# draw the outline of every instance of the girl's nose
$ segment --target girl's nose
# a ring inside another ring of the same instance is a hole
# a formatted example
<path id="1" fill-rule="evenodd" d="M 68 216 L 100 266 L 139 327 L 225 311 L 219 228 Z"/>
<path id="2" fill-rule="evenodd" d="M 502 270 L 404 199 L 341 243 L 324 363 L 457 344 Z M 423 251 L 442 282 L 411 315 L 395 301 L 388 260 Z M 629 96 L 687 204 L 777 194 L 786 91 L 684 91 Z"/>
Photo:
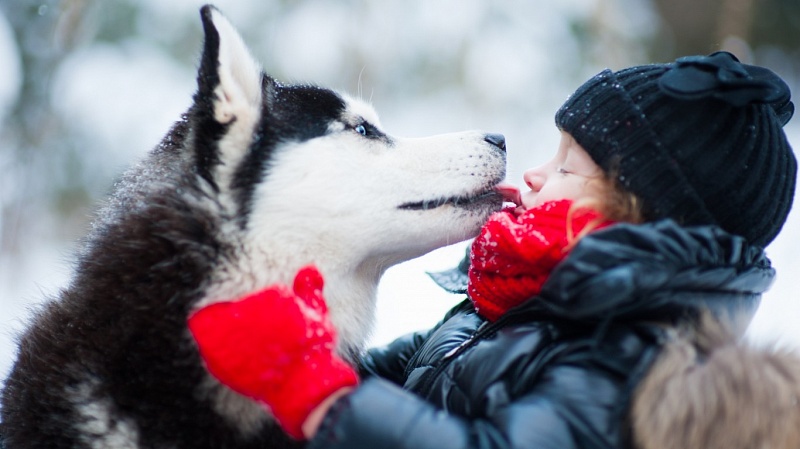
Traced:
<path id="1" fill-rule="evenodd" d="M 539 167 L 526 170 L 523 174 L 523 179 L 527 186 L 533 191 L 538 192 L 543 186 L 546 179 Z"/>

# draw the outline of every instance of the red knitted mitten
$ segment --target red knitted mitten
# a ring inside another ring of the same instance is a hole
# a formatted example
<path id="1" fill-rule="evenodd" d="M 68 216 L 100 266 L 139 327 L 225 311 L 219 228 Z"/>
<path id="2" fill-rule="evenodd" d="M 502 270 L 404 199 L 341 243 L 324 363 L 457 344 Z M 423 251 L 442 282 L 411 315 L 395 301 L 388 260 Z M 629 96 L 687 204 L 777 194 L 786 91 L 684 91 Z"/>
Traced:
<path id="1" fill-rule="evenodd" d="M 295 279 L 293 289 L 277 284 L 234 301 L 215 303 L 198 310 L 188 318 L 188 324 L 208 371 L 224 385 L 269 407 L 272 414 L 288 434 L 298 439 L 303 437 L 301 427 L 312 410 L 335 391 L 358 384 L 357 372 L 334 353 L 336 332 L 329 319 L 327 307 L 322 296 L 323 278 L 314 266 L 300 269 Z"/>

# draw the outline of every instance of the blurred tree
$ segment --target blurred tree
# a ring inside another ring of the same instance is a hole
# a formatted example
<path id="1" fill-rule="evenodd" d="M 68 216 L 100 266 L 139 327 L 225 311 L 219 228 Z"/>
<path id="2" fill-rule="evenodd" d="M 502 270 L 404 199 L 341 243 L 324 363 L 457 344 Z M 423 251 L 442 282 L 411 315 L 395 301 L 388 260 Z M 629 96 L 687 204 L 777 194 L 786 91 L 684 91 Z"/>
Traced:
<path id="1" fill-rule="evenodd" d="M 401 2 L 374 3 L 362 0 L 332 3 L 315 0 L 275 0 L 267 2 L 248 1 L 234 20 L 272 74 L 285 80 L 285 64 L 269 58 L 299 59 L 296 51 L 287 58 L 269 37 L 285 23 L 317 18 L 322 32 L 340 31 L 343 36 L 294 35 L 308 45 L 330 44 L 313 59 L 327 61 L 348 58 L 337 67 L 318 66 L 329 72 L 340 71 L 339 84 L 362 79 L 358 72 L 372 63 L 362 78 L 367 86 L 385 85 L 385 98 L 432 95 L 456 88 L 473 102 L 483 102 L 484 113 L 491 116 L 513 109 L 515 116 L 528 114 L 533 90 L 540 98 L 548 94 L 537 86 L 545 81 L 526 75 L 528 64 L 546 64 L 552 73 L 583 78 L 588 61 L 597 65 L 615 67 L 651 61 L 668 61 L 679 55 L 706 53 L 722 48 L 731 49 L 744 60 L 752 60 L 766 47 L 781 60 L 783 75 L 796 80 L 800 71 L 800 0 L 580 0 L 575 2 L 585 13 L 560 17 L 568 22 L 582 67 L 562 51 L 571 42 L 558 41 L 548 55 L 539 55 L 530 41 L 548 41 L 540 34 L 542 7 L 524 2 L 497 3 L 479 0 L 464 3 L 459 11 L 448 11 L 449 5 L 424 4 L 425 15 Z M 75 129 L 73 119 L 53 109 L 53 81 L 60 66 L 74 53 L 98 42 L 118 46 L 135 41 L 149 43 L 189 68 L 195 64 L 200 36 L 195 6 L 189 3 L 127 0 L 17 0 L 0 2 L 0 10 L 12 25 L 20 56 L 24 75 L 21 91 L 9 117 L 0 126 L 0 135 L 6 155 L 1 166 L 6 185 L 16 186 L 0 193 L 0 251 L 19 252 L 54 205 L 60 232 L 70 240 L 81 233 L 91 197 L 105 189 L 112 174 L 86 164 L 92 138 Z M 510 39 L 520 43 L 514 49 L 503 48 L 491 71 L 473 70 L 487 63 L 501 47 L 487 45 Z M 494 82 L 503 72 L 516 74 L 511 88 Z M 465 20 L 455 14 L 471 10 L 477 19 Z M 322 11 L 323 19 L 304 13 L 312 9 Z M 643 30 L 655 22 L 658 31 Z M 423 26 L 423 32 L 416 33 L 414 27 Z M 518 62 L 529 56 L 533 61 Z"/>
<path id="2" fill-rule="evenodd" d="M 3 192 L 0 213 L 0 250 L 17 252 L 25 242 L 26 229 L 37 224 L 37 220 L 47 213 L 41 206 L 43 198 L 55 198 L 57 202 L 75 196 L 82 197 L 81 165 L 76 145 L 70 137 L 70 128 L 65 117 L 61 117 L 49 107 L 53 76 L 62 60 L 83 40 L 88 38 L 90 31 L 84 20 L 88 5 L 86 0 L 45 1 L 19 0 L 0 4 L 3 13 L 11 24 L 18 47 L 24 76 L 18 98 L 0 131 L 9 165 L 3 174 L 6 182 L 14 187 Z"/>
<path id="3" fill-rule="evenodd" d="M 655 0 L 654 2 L 664 25 L 651 50 L 651 54 L 655 60 L 666 61 L 682 55 L 705 54 L 722 49 L 732 51 L 746 62 L 755 62 L 753 51 L 766 46 L 777 47 L 789 57 L 797 57 L 800 46 L 800 2 L 796 0 Z"/>
<path id="4" fill-rule="evenodd" d="M 71 241 L 84 232 L 91 202 L 98 192 L 106 190 L 111 173 L 96 170 L 94 166 L 87 164 L 88 156 L 86 149 L 92 144 L 92 136 L 83 135 L 74 125 L 73 119 L 54 109 L 54 83 L 59 69 L 70 56 L 83 48 L 96 43 L 120 44 L 133 38 L 143 39 L 136 25 L 147 10 L 136 0 L 105 0 L 101 2 L 86 0 L 15 0 L 0 3 L 0 10 L 11 25 L 21 61 L 23 80 L 17 100 L 5 120 L 0 123 L 0 134 L 5 154 L 2 167 L 5 185 L 13 187 L 0 192 L 0 251 L 7 255 L 17 255 L 41 233 L 57 232 L 60 237 Z M 180 46 L 185 35 L 174 31 L 162 44 L 177 59 L 195 56 Z M 180 27 L 173 22 L 170 29 L 187 31 L 190 27 Z M 58 223 L 52 227 L 47 219 L 53 215 Z M 192 29 L 198 37 L 200 30 Z"/>
<path id="5" fill-rule="evenodd" d="M 757 6 L 750 32 L 750 36 L 755 45 L 768 45 L 780 47 L 795 59 L 800 58 L 800 0 L 761 0 L 753 3 Z"/>

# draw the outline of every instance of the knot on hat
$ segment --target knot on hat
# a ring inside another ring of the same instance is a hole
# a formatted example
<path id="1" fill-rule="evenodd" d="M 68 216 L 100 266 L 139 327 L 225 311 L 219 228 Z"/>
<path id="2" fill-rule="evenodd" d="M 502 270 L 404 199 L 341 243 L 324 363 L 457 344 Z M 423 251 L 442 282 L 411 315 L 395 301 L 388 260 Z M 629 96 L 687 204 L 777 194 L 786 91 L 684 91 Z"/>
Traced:
<path id="1" fill-rule="evenodd" d="M 717 52 L 707 56 L 690 56 L 677 59 L 673 67 L 661 76 L 658 83 L 663 92 L 675 98 L 687 100 L 695 100 L 705 98 L 715 98 L 726 102 L 736 107 L 741 107 L 751 104 L 768 104 L 772 106 L 781 125 L 785 125 L 794 114 L 794 106 L 790 99 L 790 89 L 784 81 L 770 70 L 756 66 L 742 64 L 733 54 L 726 52 Z"/>

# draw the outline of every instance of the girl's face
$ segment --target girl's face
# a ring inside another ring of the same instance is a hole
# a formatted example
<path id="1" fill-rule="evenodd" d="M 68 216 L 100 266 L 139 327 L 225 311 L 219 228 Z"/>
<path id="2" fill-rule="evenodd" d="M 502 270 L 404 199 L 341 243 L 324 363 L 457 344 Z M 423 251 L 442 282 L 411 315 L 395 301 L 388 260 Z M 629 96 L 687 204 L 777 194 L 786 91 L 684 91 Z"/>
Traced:
<path id="1" fill-rule="evenodd" d="M 537 206 L 549 201 L 566 199 L 577 200 L 590 199 L 601 200 L 603 192 L 598 181 L 604 176 L 602 170 L 589 155 L 574 139 L 570 134 L 562 131 L 560 144 L 556 155 L 548 162 L 540 166 L 526 170 L 523 175 L 523 179 L 530 190 L 521 194 L 521 204 L 517 209 L 518 213 Z"/>

